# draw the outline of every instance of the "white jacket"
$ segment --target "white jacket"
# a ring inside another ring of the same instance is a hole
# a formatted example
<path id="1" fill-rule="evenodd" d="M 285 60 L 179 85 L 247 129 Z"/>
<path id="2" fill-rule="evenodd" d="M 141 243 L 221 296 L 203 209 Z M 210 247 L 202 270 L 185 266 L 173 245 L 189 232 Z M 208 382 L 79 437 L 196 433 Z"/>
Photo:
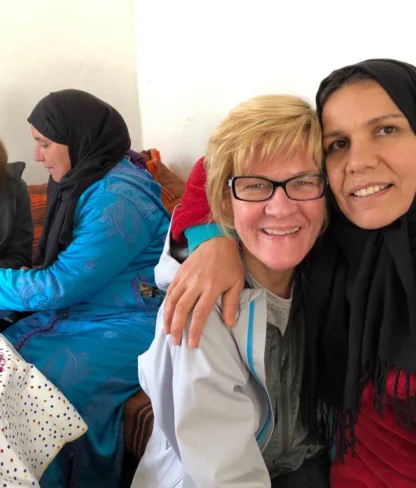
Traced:
<path id="1" fill-rule="evenodd" d="M 139 378 L 141 386 L 151 399 L 155 418 L 153 433 L 133 480 L 132 488 L 263 488 L 271 486 L 270 477 L 262 456 L 262 451 L 268 443 L 274 427 L 273 411 L 267 391 L 264 364 L 267 323 L 266 297 L 264 290 L 246 289 L 242 294 L 236 326 L 229 330 L 222 321 L 220 303 L 210 314 L 198 349 L 187 348 L 187 329 L 181 346 L 172 346 L 170 337 L 163 334 L 163 304 L 159 311 L 155 338 L 149 350 L 139 357 Z M 180 265 L 170 255 L 168 237 L 163 254 L 156 270 L 156 277 L 159 287 L 166 289 Z"/>

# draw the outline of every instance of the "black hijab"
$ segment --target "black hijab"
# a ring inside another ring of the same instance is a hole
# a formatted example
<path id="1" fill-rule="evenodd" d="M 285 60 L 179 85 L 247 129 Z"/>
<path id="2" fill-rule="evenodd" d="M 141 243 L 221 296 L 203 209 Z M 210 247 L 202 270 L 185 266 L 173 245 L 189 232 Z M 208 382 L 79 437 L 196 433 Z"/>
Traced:
<path id="1" fill-rule="evenodd" d="M 47 192 L 47 209 L 44 227 L 39 246 L 40 257 L 45 268 L 51 265 L 56 259 L 59 253 L 69 245 L 72 239 L 74 214 L 79 197 L 91 185 L 102 178 L 119 162 L 130 147 L 130 138 L 126 124 L 121 115 L 112 107 L 89 93 L 73 89 L 69 89 L 51 93 L 40 101 L 27 120 L 44 136 L 54 142 L 68 146 L 72 169 L 57 183 L 49 177 Z"/>
<path id="2" fill-rule="evenodd" d="M 397 368 L 394 404 L 398 424 L 404 417 L 410 429 L 416 401 L 410 395 L 410 373 L 416 373 L 416 201 L 414 200 L 408 212 L 389 226 L 376 230 L 364 230 L 354 225 L 342 214 L 332 194 L 329 194 L 330 225 L 322 240 L 317 244 L 312 253 L 307 310 L 307 328 L 308 340 L 307 363 L 311 405 L 311 412 L 316 411 L 317 397 L 338 410 L 338 425 L 341 433 L 340 456 L 355 443 L 354 427 L 359 413 L 361 394 L 369 379 L 375 383 L 375 405 L 381 415 L 387 375 L 393 368 Z M 362 62 L 336 71 L 322 81 L 317 94 L 317 110 L 321 119 L 324 102 L 333 91 L 334 81 L 340 86 L 352 77 L 368 77 L 379 83 L 407 118 L 416 134 L 416 68 L 403 62 L 385 59 L 375 59 Z M 407 398 L 404 405 L 399 402 L 397 389 L 400 372 L 404 372 L 407 380 Z M 347 440 L 347 428 L 351 434 Z"/>

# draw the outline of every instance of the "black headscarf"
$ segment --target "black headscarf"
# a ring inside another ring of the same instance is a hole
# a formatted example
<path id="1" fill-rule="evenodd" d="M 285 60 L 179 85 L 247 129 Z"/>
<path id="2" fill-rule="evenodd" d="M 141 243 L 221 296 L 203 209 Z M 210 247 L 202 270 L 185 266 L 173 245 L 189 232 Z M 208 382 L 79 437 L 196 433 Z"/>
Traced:
<path id="1" fill-rule="evenodd" d="M 47 209 L 44 227 L 39 246 L 39 253 L 44 267 L 50 266 L 56 259 L 59 253 L 69 245 L 72 239 L 74 214 L 79 197 L 91 185 L 102 178 L 119 162 L 130 147 L 130 139 L 126 123 L 120 114 L 111 106 L 92 95 L 83 91 L 70 89 L 51 93 L 40 101 L 27 120 L 44 136 L 54 142 L 68 146 L 72 169 L 57 183 L 50 177 L 47 190 Z"/>
<path id="2" fill-rule="evenodd" d="M 361 394 L 369 380 L 375 383 L 375 405 L 381 414 L 387 375 L 393 368 L 397 368 L 394 408 L 398 423 L 405 418 L 410 429 L 416 399 L 410 397 L 410 373 L 416 373 L 416 200 L 406 214 L 385 228 L 374 230 L 364 230 L 354 225 L 342 214 L 331 192 L 329 196 L 330 222 L 328 230 L 312 252 L 307 311 L 308 350 L 307 355 L 309 390 L 312 412 L 317 404 L 317 397 L 338 410 L 338 424 L 341 434 L 341 457 L 348 447 L 354 447 L 355 437 L 354 427 L 359 413 Z M 407 118 L 416 134 L 416 67 L 394 60 L 382 59 L 366 61 L 335 71 L 321 83 L 317 95 L 317 108 L 320 118 L 325 100 L 323 96 L 334 79 L 347 80 L 358 73 L 366 75 L 380 84 Z M 400 372 L 405 372 L 407 380 L 407 400 L 404 406 L 398 401 L 397 387 Z M 348 427 L 351 436 L 345 436 Z"/>

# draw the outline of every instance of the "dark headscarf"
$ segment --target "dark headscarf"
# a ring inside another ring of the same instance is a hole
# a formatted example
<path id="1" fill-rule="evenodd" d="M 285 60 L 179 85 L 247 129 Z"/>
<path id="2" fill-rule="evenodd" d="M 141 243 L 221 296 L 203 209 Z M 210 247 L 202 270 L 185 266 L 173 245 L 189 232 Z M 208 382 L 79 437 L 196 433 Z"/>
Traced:
<path id="1" fill-rule="evenodd" d="M 39 253 L 44 267 L 50 266 L 56 259 L 59 253 L 69 245 L 72 239 L 74 215 L 77 203 L 82 193 L 95 182 L 101 179 L 119 162 L 130 147 L 130 138 L 126 124 L 121 115 L 112 107 L 89 93 L 73 89 L 69 89 L 51 93 L 40 101 L 27 120 L 44 136 L 54 142 L 68 146 L 72 169 L 57 183 L 50 177 L 47 190 L 47 210 L 44 227 L 39 246 Z"/>
<path id="2" fill-rule="evenodd" d="M 397 368 L 394 407 L 398 423 L 405 418 L 410 429 L 416 399 L 410 397 L 410 373 L 416 373 L 416 200 L 408 212 L 389 226 L 376 230 L 364 230 L 354 225 L 342 214 L 331 192 L 329 202 L 331 223 L 327 232 L 313 251 L 307 312 L 308 355 L 307 360 L 311 384 L 312 412 L 317 403 L 316 393 L 321 400 L 338 410 L 338 426 L 342 435 L 340 445 L 342 457 L 348 446 L 354 447 L 355 437 L 354 427 L 359 413 L 361 394 L 369 380 L 375 383 L 375 406 L 382 414 L 382 402 L 385 396 L 387 375 L 393 368 Z M 407 118 L 412 129 L 416 134 L 416 67 L 395 60 L 381 59 L 365 61 L 336 71 L 322 81 L 317 94 L 317 110 L 321 118 L 324 103 L 335 80 L 343 82 L 358 74 L 366 76 L 379 83 Z M 407 381 L 407 400 L 404 406 L 398 401 L 398 382 L 400 372 L 404 373 Z M 347 427 L 350 431 L 349 439 L 345 438 Z"/>

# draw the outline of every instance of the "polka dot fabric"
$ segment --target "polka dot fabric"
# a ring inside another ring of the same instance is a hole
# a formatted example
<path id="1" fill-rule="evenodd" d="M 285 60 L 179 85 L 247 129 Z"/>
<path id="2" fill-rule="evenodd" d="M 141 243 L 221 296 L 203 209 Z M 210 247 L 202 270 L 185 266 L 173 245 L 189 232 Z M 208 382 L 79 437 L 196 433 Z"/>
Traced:
<path id="1" fill-rule="evenodd" d="M 87 426 L 75 409 L 55 386 L 46 379 L 41 372 L 32 365 L 25 362 L 4 337 L 0 334 L 0 488 L 31 487 L 39 487 L 39 480 L 46 468 L 58 453 L 65 443 L 75 440 L 86 432 Z"/>

